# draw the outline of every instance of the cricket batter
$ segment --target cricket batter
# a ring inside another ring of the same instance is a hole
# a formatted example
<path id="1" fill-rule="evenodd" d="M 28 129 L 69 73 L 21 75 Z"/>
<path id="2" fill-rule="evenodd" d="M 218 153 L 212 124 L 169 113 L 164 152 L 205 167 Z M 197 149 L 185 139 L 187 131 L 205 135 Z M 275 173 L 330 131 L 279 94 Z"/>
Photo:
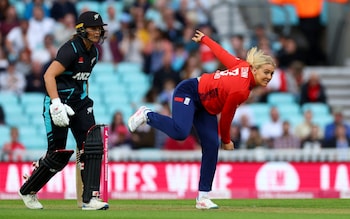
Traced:
<path id="1" fill-rule="evenodd" d="M 93 112 L 93 102 L 88 96 L 87 90 L 88 86 L 88 80 L 93 69 L 99 58 L 99 53 L 94 43 L 102 43 L 105 38 L 105 33 L 104 24 L 100 14 L 92 11 L 88 11 L 81 14 L 78 18 L 76 28 L 76 34 L 59 49 L 56 57 L 50 65 L 44 75 L 44 79 L 47 93 L 44 100 L 43 115 L 47 134 L 48 146 L 46 154 L 36 162 L 35 169 L 32 174 L 22 186 L 19 191 L 19 195 L 23 200 L 25 205 L 31 209 L 42 209 L 43 207 L 37 198 L 37 193 L 54 175 L 65 167 L 74 151 L 65 149 L 66 145 L 69 127 L 71 130 L 81 154 L 83 190 L 82 197 L 82 210 L 92 210 L 109 209 L 108 203 L 101 201 L 99 197 L 101 166 L 103 151 L 103 144 L 101 134 L 99 127 L 95 126 L 95 120 Z"/>

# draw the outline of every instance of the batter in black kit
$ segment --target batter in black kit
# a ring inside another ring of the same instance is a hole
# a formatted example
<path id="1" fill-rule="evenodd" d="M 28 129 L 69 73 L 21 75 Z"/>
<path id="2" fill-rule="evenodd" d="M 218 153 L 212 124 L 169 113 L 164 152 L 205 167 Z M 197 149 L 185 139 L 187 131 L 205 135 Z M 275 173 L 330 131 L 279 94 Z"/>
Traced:
<path id="1" fill-rule="evenodd" d="M 76 34 L 60 48 L 55 59 L 50 65 L 44 75 L 46 90 L 47 94 L 44 100 L 43 115 L 47 134 L 48 146 L 46 154 L 35 163 L 35 169 L 20 189 L 19 194 L 28 208 L 33 209 L 42 209 L 43 207 L 37 198 L 37 193 L 55 174 L 63 169 L 68 163 L 74 151 L 72 150 L 66 150 L 66 145 L 69 127 L 71 131 L 82 154 L 80 158 L 83 163 L 82 177 L 83 185 L 82 210 L 92 210 L 109 209 L 108 203 L 101 201 L 99 197 L 101 166 L 103 151 L 103 146 L 99 128 L 97 130 L 93 112 L 93 102 L 88 96 L 87 90 L 88 86 L 88 80 L 93 68 L 97 62 L 99 57 L 98 51 L 94 44 L 103 42 L 105 35 L 104 24 L 99 13 L 88 11 L 80 14 L 76 27 Z M 93 134 L 87 136 L 88 131 Z M 98 131 L 91 132 L 91 129 L 94 129 Z"/>

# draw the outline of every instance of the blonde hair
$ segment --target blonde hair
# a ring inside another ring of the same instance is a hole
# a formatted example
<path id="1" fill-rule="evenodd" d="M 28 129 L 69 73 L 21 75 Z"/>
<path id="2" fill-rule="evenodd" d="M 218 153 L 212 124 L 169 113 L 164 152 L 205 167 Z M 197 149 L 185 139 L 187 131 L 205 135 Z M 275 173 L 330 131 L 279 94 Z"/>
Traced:
<path id="1" fill-rule="evenodd" d="M 253 67 L 257 69 L 261 67 L 262 65 L 266 64 L 270 64 L 275 67 L 276 67 L 276 64 L 272 56 L 267 55 L 261 50 L 256 47 L 252 47 L 247 53 L 246 61 Z"/>

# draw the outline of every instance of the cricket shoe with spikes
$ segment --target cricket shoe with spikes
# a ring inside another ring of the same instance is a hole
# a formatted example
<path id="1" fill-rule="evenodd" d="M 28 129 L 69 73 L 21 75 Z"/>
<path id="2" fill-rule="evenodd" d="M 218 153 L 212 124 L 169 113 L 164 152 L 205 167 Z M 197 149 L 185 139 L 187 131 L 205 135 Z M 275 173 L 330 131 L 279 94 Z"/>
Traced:
<path id="1" fill-rule="evenodd" d="M 92 197 L 89 203 L 83 203 L 82 206 L 82 210 L 107 210 L 109 208 L 109 204 L 100 200 L 100 199 L 96 197 Z"/>
<path id="2" fill-rule="evenodd" d="M 18 191 L 19 196 L 21 197 L 23 201 L 27 208 L 32 209 L 43 209 L 43 205 L 38 201 L 37 196 L 38 195 L 34 194 L 22 195 L 20 191 Z"/>
<path id="3" fill-rule="evenodd" d="M 140 126 L 146 122 L 148 118 L 147 117 L 147 113 L 150 112 L 151 112 L 151 110 L 145 106 L 142 106 L 129 118 L 128 123 L 128 127 L 131 132 L 133 132 Z"/>
<path id="4" fill-rule="evenodd" d="M 218 205 L 217 205 L 211 201 L 208 197 L 203 197 L 199 199 L 197 197 L 196 202 L 196 208 L 199 209 L 217 209 L 219 208 Z"/>

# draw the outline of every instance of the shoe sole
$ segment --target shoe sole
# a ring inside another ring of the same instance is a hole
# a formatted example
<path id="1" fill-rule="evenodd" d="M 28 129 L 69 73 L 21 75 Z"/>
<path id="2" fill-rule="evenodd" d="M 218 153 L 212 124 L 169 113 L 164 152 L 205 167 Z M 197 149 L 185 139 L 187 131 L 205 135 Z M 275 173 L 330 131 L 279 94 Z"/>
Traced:
<path id="1" fill-rule="evenodd" d="M 197 209 L 204 210 L 217 209 L 219 209 L 218 205 L 217 207 L 215 207 L 207 208 L 199 206 L 196 206 Z"/>
<path id="2" fill-rule="evenodd" d="M 82 208 L 82 210 L 107 210 L 109 208 L 108 204 L 107 206 L 103 206 L 103 207 L 98 209 L 90 208 Z"/>

